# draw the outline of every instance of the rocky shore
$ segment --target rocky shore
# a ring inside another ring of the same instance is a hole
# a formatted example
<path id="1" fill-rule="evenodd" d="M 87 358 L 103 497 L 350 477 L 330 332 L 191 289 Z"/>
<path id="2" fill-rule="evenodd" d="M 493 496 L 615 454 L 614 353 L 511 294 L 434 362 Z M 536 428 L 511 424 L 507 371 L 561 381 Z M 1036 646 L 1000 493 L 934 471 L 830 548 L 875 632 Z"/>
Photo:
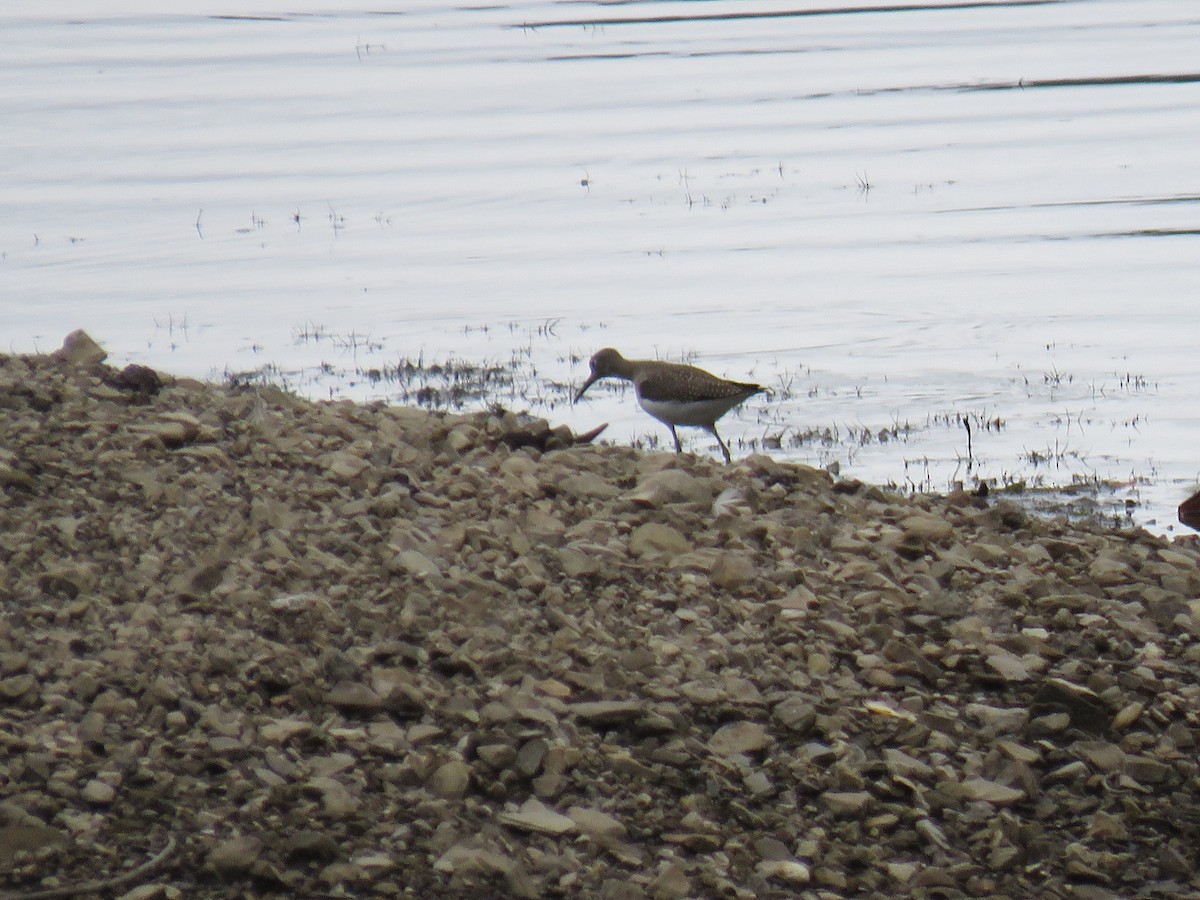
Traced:
<path id="1" fill-rule="evenodd" d="M 508 411 L 456 416 L 398 407 L 308 402 L 269 387 L 227 387 L 105 365 L 101 349 L 78 333 L 55 355 L 0 357 L 0 897 L 653 897 L 1164 897 L 1199 893 L 1200 809 L 1200 545 L 1034 517 L 1009 502 L 960 495 L 908 498 L 759 455 L 726 466 L 707 458 L 602 446 Z"/>

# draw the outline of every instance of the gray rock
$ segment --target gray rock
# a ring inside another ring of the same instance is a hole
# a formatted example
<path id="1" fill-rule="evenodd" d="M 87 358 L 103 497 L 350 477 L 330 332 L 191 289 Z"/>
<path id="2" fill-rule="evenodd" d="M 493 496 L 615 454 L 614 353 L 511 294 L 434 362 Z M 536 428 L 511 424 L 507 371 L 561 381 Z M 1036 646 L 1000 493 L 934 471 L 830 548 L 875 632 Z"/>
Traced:
<path id="1" fill-rule="evenodd" d="M 208 853 L 207 864 L 219 877 L 230 880 L 242 877 L 250 872 L 258 860 L 263 849 L 263 840 L 251 835 L 246 835 L 225 840 L 218 844 Z"/>
<path id="2" fill-rule="evenodd" d="M 651 557 L 670 556 L 683 553 L 691 549 L 691 543 L 677 530 L 668 525 L 652 522 L 638 526 L 631 534 L 629 541 L 629 551 L 635 557 Z"/>

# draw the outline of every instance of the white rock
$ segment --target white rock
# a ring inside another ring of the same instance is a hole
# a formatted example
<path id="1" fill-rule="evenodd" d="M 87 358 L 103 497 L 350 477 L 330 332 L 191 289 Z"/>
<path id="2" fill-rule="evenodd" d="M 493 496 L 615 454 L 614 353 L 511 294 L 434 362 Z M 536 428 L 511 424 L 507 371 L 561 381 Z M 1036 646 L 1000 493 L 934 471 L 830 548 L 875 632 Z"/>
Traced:
<path id="1" fill-rule="evenodd" d="M 765 748 L 771 743 L 771 739 L 765 728 L 756 722 L 744 721 L 727 724 L 719 728 L 708 742 L 709 749 L 716 754 L 722 756 L 756 752 Z"/>
<path id="2" fill-rule="evenodd" d="M 550 809 L 535 798 L 529 798 L 517 812 L 503 812 L 498 818 L 502 823 L 519 830 L 554 835 L 560 835 L 578 830 L 574 819 Z"/>
<path id="3" fill-rule="evenodd" d="M 98 779 L 93 779 L 86 784 L 80 794 L 86 802 L 102 805 L 107 805 L 112 803 L 116 796 L 116 789 L 111 785 Z"/>
<path id="4" fill-rule="evenodd" d="M 677 529 L 661 523 L 651 522 L 639 526 L 633 530 L 628 541 L 631 554 L 638 557 L 658 555 L 675 555 L 690 550 L 692 545 Z"/>
<path id="5" fill-rule="evenodd" d="M 967 779 L 960 784 L 961 795 L 970 800 L 980 800 L 999 806 L 1011 805 L 1023 799 L 1025 795 L 1023 791 L 1000 783 L 977 777 Z"/>
<path id="6" fill-rule="evenodd" d="M 807 884 L 811 879 L 811 873 L 809 867 L 803 863 L 796 860 L 764 860 L 757 864 L 756 869 L 761 876 L 768 878 L 773 878 L 796 885 Z"/>

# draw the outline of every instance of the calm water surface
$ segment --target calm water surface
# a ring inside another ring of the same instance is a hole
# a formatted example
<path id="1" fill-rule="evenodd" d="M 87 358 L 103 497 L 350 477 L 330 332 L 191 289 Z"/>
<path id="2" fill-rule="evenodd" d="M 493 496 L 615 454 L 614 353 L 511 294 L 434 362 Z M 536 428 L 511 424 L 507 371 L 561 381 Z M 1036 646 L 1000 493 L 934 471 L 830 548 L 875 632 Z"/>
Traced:
<path id="1" fill-rule="evenodd" d="M 1174 508 L 1200 474 L 1200 387 L 1193 348 L 1200 334 L 1200 8 L 1191 0 L 885 4 L 712 2 L 529 3 L 468 8 L 420 2 L 358 10 L 300 3 L 181 4 L 53 2 L 2 10 L 0 70 L 0 332 L 9 351 L 52 350 L 72 328 L 86 327 L 120 364 L 133 361 L 204 378 L 259 371 L 310 395 L 412 401 L 419 386 L 445 387 L 433 364 L 495 369 L 487 398 L 583 429 L 608 421 L 611 441 L 670 441 L 625 392 L 600 390 L 576 408 L 566 400 L 596 348 L 695 362 L 728 377 L 758 380 L 774 389 L 721 423 L 738 453 L 758 449 L 872 481 L 943 492 L 957 482 L 1113 482 L 1105 504 L 1158 531 L 1172 528 Z M 694 432 L 690 448 L 715 454 L 712 440 Z M 416 380 L 374 379 L 409 366 Z M 963 416 L 975 426 L 969 460 Z"/>

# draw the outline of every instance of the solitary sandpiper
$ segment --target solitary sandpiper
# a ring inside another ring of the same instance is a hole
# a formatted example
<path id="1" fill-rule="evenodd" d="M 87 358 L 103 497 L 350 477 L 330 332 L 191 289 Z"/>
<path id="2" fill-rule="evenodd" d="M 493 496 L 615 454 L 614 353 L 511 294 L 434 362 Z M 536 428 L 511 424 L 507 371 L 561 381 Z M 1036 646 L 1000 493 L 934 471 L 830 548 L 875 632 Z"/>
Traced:
<path id="1" fill-rule="evenodd" d="M 606 348 L 597 352 L 590 360 L 591 375 L 575 396 L 576 403 L 592 384 L 604 377 L 616 377 L 633 383 L 640 406 L 652 416 L 668 426 L 674 439 L 677 453 L 683 450 L 675 427 L 688 426 L 704 428 L 715 437 L 727 463 L 731 461 L 730 450 L 716 431 L 716 421 L 733 408 L 753 395 L 768 390 L 762 385 L 725 380 L 693 366 L 654 360 L 626 360 L 616 349 Z"/>

